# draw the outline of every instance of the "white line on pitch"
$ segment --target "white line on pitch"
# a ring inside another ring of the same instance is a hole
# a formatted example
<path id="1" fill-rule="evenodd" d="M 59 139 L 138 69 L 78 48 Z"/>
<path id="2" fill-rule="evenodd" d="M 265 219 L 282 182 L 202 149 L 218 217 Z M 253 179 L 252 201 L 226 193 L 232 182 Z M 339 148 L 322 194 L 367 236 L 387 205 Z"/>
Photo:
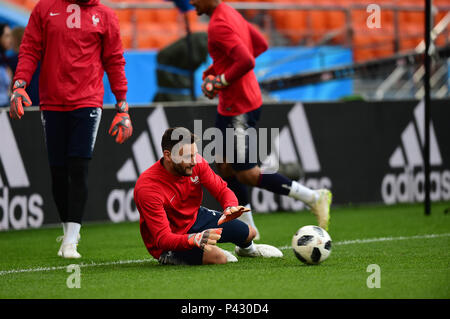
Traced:
<path id="1" fill-rule="evenodd" d="M 107 266 L 113 265 L 130 264 L 150 262 L 154 262 L 157 260 L 150 258 L 145 259 L 133 260 L 124 260 L 108 262 L 100 263 L 82 263 L 76 265 L 83 267 Z M 67 269 L 68 265 L 64 266 L 44 267 L 31 268 L 27 269 L 16 269 L 10 270 L 0 271 L 0 276 L 10 274 L 19 273 L 36 272 L 47 271 L 62 270 Z"/>
<path id="2" fill-rule="evenodd" d="M 336 242 L 333 242 L 332 245 L 342 245 L 359 244 L 376 242 L 393 241 L 401 240 L 420 239 L 437 238 L 442 237 L 446 237 L 450 236 L 450 233 L 444 233 L 442 234 L 432 234 L 420 235 L 410 236 L 388 237 L 372 238 L 366 239 L 362 239 L 348 240 Z M 278 248 L 282 250 L 290 249 L 293 248 L 290 246 L 285 246 Z"/>
<path id="3" fill-rule="evenodd" d="M 450 233 L 444 233 L 442 234 L 432 234 L 411 236 L 389 237 L 363 239 L 349 240 L 334 242 L 333 245 L 343 245 L 356 244 L 377 242 L 392 241 L 401 240 L 420 239 L 437 238 L 442 237 L 446 237 L 450 236 Z M 105 266 L 127 264 L 133 264 L 149 262 L 156 262 L 156 260 L 152 258 L 146 258 L 148 259 L 130 260 L 124 260 L 108 262 L 100 263 L 83 263 L 77 264 L 81 267 L 88 267 Z M 42 267 L 24 269 L 16 269 L 0 271 L 0 276 L 10 274 L 20 273 L 35 272 L 51 271 L 58 270 L 62 270 L 66 269 L 68 265 L 64 266 Z M 291 246 L 284 246 L 278 248 L 282 250 L 291 249 Z"/>

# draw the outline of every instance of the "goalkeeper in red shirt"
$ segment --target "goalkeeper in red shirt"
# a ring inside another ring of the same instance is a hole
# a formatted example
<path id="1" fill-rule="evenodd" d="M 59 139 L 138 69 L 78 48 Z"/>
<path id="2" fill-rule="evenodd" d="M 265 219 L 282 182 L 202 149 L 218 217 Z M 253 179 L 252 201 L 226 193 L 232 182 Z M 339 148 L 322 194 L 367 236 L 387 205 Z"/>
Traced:
<path id="1" fill-rule="evenodd" d="M 328 229 L 330 207 L 332 195 L 330 191 L 326 189 L 312 190 L 278 173 L 270 174 L 263 174 L 257 163 L 249 161 L 252 157 L 248 150 L 257 148 L 251 147 L 246 129 L 255 128 L 261 112 L 262 98 L 260 89 L 253 69 L 255 65 L 255 58 L 268 49 L 268 44 L 261 34 L 234 9 L 220 0 L 191 0 L 190 2 L 196 9 L 198 15 L 207 14 L 210 18 L 208 29 L 208 51 L 213 60 L 213 64 L 204 72 L 203 77 L 202 91 L 210 100 L 219 94 L 219 102 L 217 110 L 216 127 L 221 129 L 224 143 L 219 149 L 225 150 L 231 145 L 234 151 L 234 158 L 230 159 L 224 158 L 223 163 L 217 163 L 218 172 L 227 181 L 229 186 L 236 194 L 240 204 L 250 208 L 247 185 L 262 188 L 277 194 L 289 196 L 306 204 L 317 217 L 319 226 Z M 254 227 L 253 216 L 249 212 L 242 215 L 241 219 Z M 227 140 L 226 128 L 233 128 L 234 137 Z M 238 140 L 245 141 L 245 146 L 240 148 L 236 145 Z"/>
<path id="2" fill-rule="evenodd" d="M 64 234 L 58 255 L 64 258 L 80 258 L 77 247 L 81 225 L 88 194 L 87 178 L 89 161 L 92 157 L 99 124 L 101 118 L 104 92 L 103 83 L 104 71 L 108 76 L 112 90 L 117 100 L 116 108 L 117 112 L 112 122 L 109 132 L 119 144 L 125 142 L 133 133 L 126 100 L 127 84 L 124 67 L 125 63 L 119 29 L 118 19 L 113 10 L 101 4 L 99 0 L 42 0 L 37 3 L 32 12 L 20 47 L 18 64 L 15 74 L 13 92 L 10 105 L 10 117 L 19 120 L 24 114 L 23 106 L 30 106 L 32 102 L 25 90 L 40 60 L 41 66 L 39 85 L 40 105 L 51 175 L 52 193 L 63 227 Z"/>
<path id="3" fill-rule="evenodd" d="M 178 127 L 166 130 L 162 138 L 161 146 L 163 151 L 163 157 L 139 176 L 134 191 L 134 199 L 140 215 L 140 232 L 145 245 L 150 254 L 162 264 L 190 265 L 213 264 L 222 264 L 228 262 L 236 262 L 237 258 L 229 252 L 221 249 L 214 244 L 218 243 L 229 242 L 236 244 L 236 255 L 248 257 L 282 257 L 281 251 L 272 246 L 252 243 L 256 233 L 254 228 L 237 219 L 246 209 L 239 205 L 236 197 L 223 180 L 213 172 L 209 165 L 198 153 L 194 135 L 185 128 Z M 205 208 L 201 206 L 203 194 L 202 186 L 214 196 L 224 209 L 223 213 Z"/>

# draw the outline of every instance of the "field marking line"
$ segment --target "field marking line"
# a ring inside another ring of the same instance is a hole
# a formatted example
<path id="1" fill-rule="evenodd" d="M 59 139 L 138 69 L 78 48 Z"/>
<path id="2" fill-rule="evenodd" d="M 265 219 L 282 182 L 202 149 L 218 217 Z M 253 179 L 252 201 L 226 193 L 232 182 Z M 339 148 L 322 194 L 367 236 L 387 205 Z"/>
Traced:
<path id="1" fill-rule="evenodd" d="M 128 260 L 123 260 L 115 261 L 100 263 L 93 263 L 95 262 L 87 263 L 76 264 L 81 267 L 87 267 L 106 266 L 115 265 L 130 264 L 150 262 L 156 262 L 156 260 L 152 258 L 146 258 L 148 259 Z M 67 269 L 68 265 L 63 266 L 57 266 L 41 267 L 25 269 L 14 269 L 10 270 L 0 271 L 0 276 L 9 274 L 20 273 L 33 272 L 50 271 Z"/>
<path id="2" fill-rule="evenodd" d="M 333 245 L 340 245 L 359 244 L 376 242 L 393 241 L 399 240 L 422 239 L 437 238 L 442 237 L 446 237 L 450 236 L 450 233 L 445 233 L 441 234 L 432 234 L 422 235 L 408 236 L 390 237 L 370 238 L 366 239 L 344 240 L 346 241 L 333 242 Z M 108 266 L 112 265 L 133 264 L 143 263 L 150 262 L 158 262 L 152 258 L 146 258 L 148 259 L 128 260 L 123 260 L 100 263 L 83 263 L 77 264 L 81 267 L 87 267 Z M 0 276 L 19 273 L 38 272 L 49 271 L 62 270 L 67 269 L 68 265 L 63 266 L 56 266 L 42 267 L 23 269 L 18 269 L 6 270 L 0 271 Z M 291 249 L 291 246 L 283 246 L 278 248 L 281 250 Z"/>
<path id="3" fill-rule="evenodd" d="M 389 237 L 385 237 L 373 238 L 363 239 L 347 240 L 336 242 L 332 242 L 332 246 L 341 245 L 360 244 L 377 242 L 392 241 L 402 240 L 419 239 L 426 239 L 433 238 L 446 237 L 450 236 L 450 233 L 443 233 L 441 234 L 433 234 L 419 235 L 409 236 Z M 293 247 L 289 246 L 284 246 L 279 248 L 281 250 L 291 249 Z"/>

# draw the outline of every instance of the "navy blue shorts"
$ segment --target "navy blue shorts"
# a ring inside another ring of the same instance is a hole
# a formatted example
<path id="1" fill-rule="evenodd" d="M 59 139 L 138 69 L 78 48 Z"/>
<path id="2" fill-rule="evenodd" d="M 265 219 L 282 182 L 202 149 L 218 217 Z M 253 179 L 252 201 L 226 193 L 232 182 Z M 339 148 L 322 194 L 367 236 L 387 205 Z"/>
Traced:
<path id="1" fill-rule="evenodd" d="M 187 233 L 197 233 L 212 228 L 223 228 L 221 236 L 218 242 L 221 243 L 231 243 L 243 247 L 249 245 L 245 243 L 249 235 L 249 228 L 247 224 L 237 219 L 224 223 L 218 226 L 217 223 L 222 214 L 221 212 L 210 210 L 204 207 L 199 207 L 197 218 L 194 224 Z M 193 249 L 185 251 L 171 251 L 163 252 L 158 261 L 163 264 L 194 265 L 201 265 L 203 258 L 203 250 L 195 246 Z"/>
<path id="2" fill-rule="evenodd" d="M 82 108 L 71 111 L 41 111 L 41 118 L 44 129 L 48 155 L 50 166 L 66 166 L 68 158 L 72 157 L 85 158 L 92 158 L 95 143 L 102 112 L 102 108 L 91 107 L 86 108 Z"/>
<path id="3" fill-rule="evenodd" d="M 229 163 L 231 163 L 232 168 L 237 171 L 241 171 L 250 169 L 258 165 L 257 150 L 257 140 L 253 139 L 250 139 L 246 132 L 247 128 L 256 128 L 256 125 L 260 117 L 261 107 L 257 109 L 237 116 L 224 116 L 218 113 L 216 117 L 216 127 L 221 130 L 223 138 L 222 143 L 223 141 L 222 148 L 223 154 L 219 154 Z M 234 133 L 233 135 L 227 134 L 227 128 L 232 128 Z M 233 149 L 233 154 L 227 153 L 227 149 Z M 250 150 L 255 150 L 256 154 L 250 155 Z M 251 148 L 250 143 L 255 143 Z M 216 152 L 220 148 L 216 147 Z M 239 138 L 242 142 L 238 142 Z M 231 155 L 234 158 L 230 158 Z"/>

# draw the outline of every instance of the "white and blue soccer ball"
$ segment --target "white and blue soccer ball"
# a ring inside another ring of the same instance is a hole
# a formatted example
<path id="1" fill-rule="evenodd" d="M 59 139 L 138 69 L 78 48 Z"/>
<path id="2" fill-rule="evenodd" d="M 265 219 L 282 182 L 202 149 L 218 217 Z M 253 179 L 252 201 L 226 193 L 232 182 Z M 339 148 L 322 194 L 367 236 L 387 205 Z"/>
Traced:
<path id="1" fill-rule="evenodd" d="M 295 255 L 298 259 L 304 263 L 309 264 L 318 264 L 322 262 L 328 258 L 331 252 L 331 238 L 327 232 L 323 228 L 316 226 L 309 225 L 300 228 L 294 235 L 292 239 L 292 247 Z"/>

